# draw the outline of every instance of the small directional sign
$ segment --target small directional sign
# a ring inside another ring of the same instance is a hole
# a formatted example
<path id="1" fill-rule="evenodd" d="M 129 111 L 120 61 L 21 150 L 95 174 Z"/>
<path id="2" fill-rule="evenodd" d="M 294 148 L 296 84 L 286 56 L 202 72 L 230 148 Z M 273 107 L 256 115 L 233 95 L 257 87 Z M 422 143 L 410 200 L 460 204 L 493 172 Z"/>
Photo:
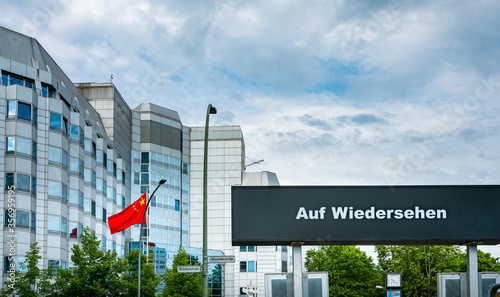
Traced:
<path id="1" fill-rule="evenodd" d="M 180 273 L 201 273 L 201 266 L 197 265 L 199 266 L 177 266 L 177 272 Z"/>
<path id="2" fill-rule="evenodd" d="M 235 261 L 235 256 L 210 256 L 209 258 L 209 262 L 212 263 L 218 263 L 222 264 L 227 263 L 234 263 Z"/>

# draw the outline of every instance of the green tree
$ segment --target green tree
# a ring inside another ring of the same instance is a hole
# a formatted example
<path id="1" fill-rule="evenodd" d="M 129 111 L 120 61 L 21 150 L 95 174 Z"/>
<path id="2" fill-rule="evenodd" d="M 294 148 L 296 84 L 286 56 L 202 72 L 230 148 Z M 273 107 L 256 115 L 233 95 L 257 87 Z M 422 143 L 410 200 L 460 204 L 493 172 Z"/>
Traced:
<path id="1" fill-rule="evenodd" d="M 481 272 L 500 272 L 500 258 L 496 258 L 494 257 L 489 253 L 484 252 L 480 250 L 478 250 L 478 270 Z M 462 271 L 466 271 L 467 267 Z"/>
<path id="2" fill-rule="evenodd" d="M 26 254 L 26 259 L 18 265 L 22 268 L 18 271 L 14 272 L 15 282 L 6 281 L 4 288 L 0 291 L 0 296 L 12 296 L 16 295 L 23 296 L 48 296 L 53 292 L 51 283 L 55 270 L 52 264 L 48 269 L 41 269 L 38 267 L 38 263 L 41 258 L 39 254 L 40 250 L 37 243 L 35 243 L 30 246 L 30 250 Z"/>
<path id="3" fill-rule="evenodd" d="M 163 296 L 168 297 L 198 297 L 202 295 L 202 275 L 197 273 L 191 274 L 181 273 L 177 273 L 177 266 L 189 266 L 193 265 L 192 261 L 192 257 L 188 254 L 182 246 L 180 246 L 178 251 L 174 258 L 172 269 L 167 268 L 163 277 L 166 288 L 163 289 Z"/>
<path id="4" fill-rule="evenodd" d="M 353 246 L 324 246 L 317 250 L 309 250 L 306 255 L 305 266 L 308 272 L 326 271 L 329 275 L 329 288 L 330 296 L 352 297 L 356 296 L 379 296 L 380 294 L 374 286 L 382 284 L 382 274 L 379 273 L 371 257 L 368 257 L 365 252 Z"/>
<path id="5" fill-rule="evenodd" d="M 116 251 L 104 251 L 100 250 L 100 242 L 95 234 L 89 228 L 85 228 L 81 236 L 81 245 L 74 245 L 72 249 L 73 253 L 71 257 L 74 267 L 66 269 L 59 269 L 55 284 L 55 290 L 62 296 L 116 296 L 125 294 L 125 287 L 122 275 L 125 271 L 126 265 L 124 260 L 117 258 Z"/>
<path id="6" fill-rule="evenodd" d="M 456 246 L 376 246 L 376 250 L 380 267 L 385 272 L 400 272 L 403 276 L 403 295 L 410 297 L 437 296 L 437 274 L 445 272 L 460 272 L 467 268 L 465 254 Z"/>
<path id="7" fill-rule="evenodd" d="M 141 255 L 141 296 L 155 296 L 158 286 L 160 283 L 161 278 L 155 273 L 153 265 L 149 264 L 145 255 Z M 128 296 L 132 297 L 137 296 L 137 291 L 138 257 L 138 250 L 134 250 L 127 254 L 125 260 L 127 264 L 127 268 L 125 269 L 129 272 L 123 274 L 123 278 L 124 284 L 126 288 L 126 292 L 125 296 Z"/>

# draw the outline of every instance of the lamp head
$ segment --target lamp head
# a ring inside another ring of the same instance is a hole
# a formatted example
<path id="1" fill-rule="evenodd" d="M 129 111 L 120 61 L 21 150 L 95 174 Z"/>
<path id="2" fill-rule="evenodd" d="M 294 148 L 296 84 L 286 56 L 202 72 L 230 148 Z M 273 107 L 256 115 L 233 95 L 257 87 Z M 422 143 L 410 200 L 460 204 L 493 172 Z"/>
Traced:
<path id="1" fill-rule="evenodd" d="M 165 183 L 166 181 L 167 180 L 163 179 L 161 180 L 160 180 L 159 184 L 161 185 Z"/>
<path id="2" fill-rule="evenodd" d="M 210 109 L 209 113 L 212 114 L 217 114 L 217 110 L 216 107 L 211 106 Z"/>

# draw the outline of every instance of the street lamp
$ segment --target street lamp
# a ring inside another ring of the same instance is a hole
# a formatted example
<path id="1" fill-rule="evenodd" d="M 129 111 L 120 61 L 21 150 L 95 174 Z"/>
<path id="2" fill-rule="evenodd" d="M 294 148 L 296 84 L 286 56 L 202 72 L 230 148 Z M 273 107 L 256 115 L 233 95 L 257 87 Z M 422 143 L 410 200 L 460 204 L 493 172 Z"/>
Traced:
<path id="1" fill-rule="evenodd" d="M 208 150 L 208 140 L 209 124 L 209 120 L 210 114 L 217 114 L 217 109 L 210 104 L 209 104 L 207 108 L 205 129 L 204 148 L 204 158 L 203 181 L 203 255 L 202 278 L 202 297 L 208 297 L 208 252 L 207 217 L 207 172 Z"/>
<path id="2" fill-rule="evenodd" d="M 146 215 L 147 209 L 151 200 L 155 193 L 161 185 L 163 185 L 166 181 L 165 179 L 161 179 L 158 185 L 150 196 L 147 202 L 146 207 L 144 211 L 139 231 L 140 233 L 139 239 L 138 260 L 138 295 L 136 296 L 140 297 L 140 293 L 141 267 L 141 254 L 142 236 L 144 220 Z"/>

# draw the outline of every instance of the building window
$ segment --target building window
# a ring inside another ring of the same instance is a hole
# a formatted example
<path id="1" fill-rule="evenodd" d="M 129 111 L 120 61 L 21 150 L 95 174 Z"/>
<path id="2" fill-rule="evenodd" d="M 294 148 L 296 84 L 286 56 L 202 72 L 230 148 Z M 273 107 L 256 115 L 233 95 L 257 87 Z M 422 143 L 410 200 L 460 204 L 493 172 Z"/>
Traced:
<path id="1" fill-rule="evenodd" d="M 79 141 L 79 127 L 77 126 L 71 125 L 70 132 L 70 139 L 72 140 Z"/>
<path id="2" fill-rule="evenodd" d="M 67 235 L 67 219 L 63 217 L 61 217 L 61 232 L 63 235 Z"/>
<path id="3" fill-rule="evenodd" d="M 62 166 L 67 169 L 68 167 L 68 153 L 64 150 L 62 150 Z"/>
<path id="4" fill-rule="evenodd" d="M 107 222 L 107 212 L 105 208 L 103 208 L 102 211 L 102 216 L 103 216 L 102 218 L 103 222 Z"/>
<path id="5" fill-rule="evenodd" d="M 89 199 L 84 199 L 84 206 L 83 208 L 85 213 L 90 213 L 91 211 L 91 200 Z"/>
<path id="6" fill-rule="evenodd" d="M 245 261 L 240 261 L 240 272 L 247 272 L 247 262 Z"/>
<path id="7" fill-rule="evenodd" d="M 5 185 L 7 190 L 10 189 L 12 189 L 14 186 L 14 173 L 6 173 L 5 178 Z"/>
<path id="8" fill-rule="evenodd" d="M 15 75 L 6 73 L 2 73 L 2 84 L 6 86 L 11 85 L 18 85 L 23 86 L 28 88 L 32 88 L 33 86 L 33 81 L 30 79 Z"/>
<path id="9" fill-rule="evenodd" d="M 10 136 L 6 137 L 6 152 L 7 154 L 11 154 L 15 153 L 15 137 L 8 137 Z"/>
<path id="10" fill-rule="evenodd" d="M 96 214 L 96 203 L 95 201 L 91 201 L 91 213 L 95 218 Z"/>
<path id="11" fill-rule="evenodd" d="M 51 111 L 50 116 L 50 128 L 53 129 L 57 130 L 61 130 L 62 126 L 61 122 L 62 118 L 63 117 L 59 114 L 53 113 Z"/>
<path id="12" fill-rule="evenodd" d="M 248 272 L 256 272 L 256 262 L 254 261 L 248 261 Z"/>
<path id="13" fill-rule="evenodd" d="M 79 191 L 72 189 L 70 191 L 70 204 L 73 205 L 78 205 L 79 203 Z"/>
<path id="14" fill-rule="evenodd" d="M 179 200 L 175 200 L 175 211 L 179 211 L 180 209 L 180 201 Z"/>
<path id="15" fill-rule="evenodd" d="M 59 233 L 60 231 L 60 217 L 58 216 L 50 216 L 49 214 L 48 219 L 48 231 L 50 232 Z"/>
<path id="16" fill-rule="evenodd" d="M 104 236 L 102 236 L 102 250 L 105 251 L 106 251 L 106 237 Z"/>
<path id="17" fill-rule="evenodd" d="M 107 184 L 106 180 L 103 180 L 103 189 L 102 187 L 103 194 L 107 196 Z"/>
<path id="18" fill-rule="evenodd" d="M 58 198 L 58 199 L 61 198 L 61 183 L 49 180 L 48 183 L 48 191 L 49 197 Z"/>
<path id="19" fill-rule="evenodd" d="M 79 159 L 77 158 L 71 157 L 70 160 L 70 172 L 73 173 L 78 174 L 79 172 Z"/>
<path id="20" fill-rule="evenodd" d="M 240 246 L 240 252 L 255 252 L 256 248 L 255 246 Z"/>
<path id="21" fill-rule="evenodd" d="M 53 147 L 49 147 L 49 161 L 55 163 L 60 164 L 61 162 L 61 149 Z"/>
<path id="22" fill-rule="evenodd" d="M 7 101 L 7 118 L 11 118 L 15 117 L 16 113 L 16 101 Z"/>
<path id="23" fill-rule="evenodd" d="M 113 174 L 116 178 L 117 176 L 117 167 L 116 163 L 113 163 Z"/>
<path id="24" fill-rule="evenodd" d="M 31 191 L 33 195 L 36 195 L 36 178 L 34 177 L 32 177 L 31 187 Z"/>
<path id="25" fill-rule="evenodd" d="M 30 180 L 31 182 L 31 176 L 29 175 L 18 173 L 17 174 L 17 188 L 18 190 L 27 191 L 29 192 L 31 189 Z"/>
<path id="26" fill-rule="evenodd" d="M 31 113 L 31 106 L 32 105 L 21 102 L 18 102 L 18 118 L 23 119 L 30 121 L 32 120 Z"/>
<path id="27" fill-rule="evenodd" d="M 122 171 L 122 183 L 125 184 L 126 178 L 125 171 Z"/>

